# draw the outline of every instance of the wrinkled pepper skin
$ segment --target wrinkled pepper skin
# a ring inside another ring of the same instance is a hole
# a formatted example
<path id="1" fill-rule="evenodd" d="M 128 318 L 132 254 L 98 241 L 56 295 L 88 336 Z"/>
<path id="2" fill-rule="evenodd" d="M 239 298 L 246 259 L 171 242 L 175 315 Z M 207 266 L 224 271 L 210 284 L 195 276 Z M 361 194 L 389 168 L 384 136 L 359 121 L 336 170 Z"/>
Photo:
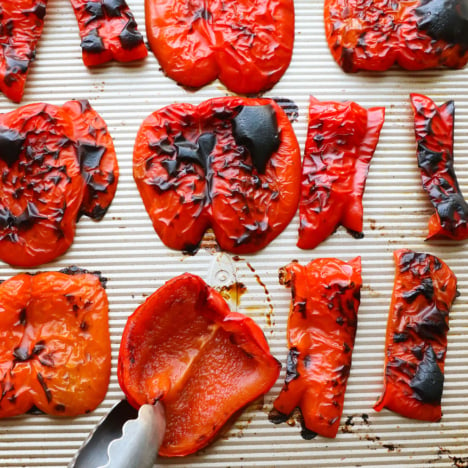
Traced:
<path id="1" fill-rule="evenodd" d="M 183 0 L 145 0 L 146 28 L 149 44 L 166 75 L 181 85 L 192 88 L 198 88 L 208 84 L 217 78 L 230 90 L 239 94 L 257 94 L 273 87 L 280 79 L 288 67 L 291 60 L 294 40 L 294 0 L 210 0 L 206 1 L 198 0 L 187 2 Z"/>
<path id="2" fill-rule="evenodd" d="M 34 408 L 53 416 L 74 416 L 92 411 L 100 404 L 106 394 L 110 376 L 111 354 L 108 321 L 108 303 L 107 296 L 98 276 L 75 268 L 62 272 L 46 272 L 33 275 L 19 274 L 3 282 L 0 286 L 0 417 L 10 417 L 22 414 Z"/>
<path id="3" fill-rule="evenodd" d="M 19 103 L 23 97 L 25 85 L 30 65 L 35 57 L 37 44 L 42 33 L 46 10 L 47 0 L 16 0 L 12 1 L 6 0 L 0 0 L 0 89 L 4 95 L 14 102 Z"/>
<path id="4" fill-rule="evenodd" d="M 117 161 L 113 145 L 102 120 L 85 100 L 78 103 L 68 103 L 61 107 L 42 103 L 27 105 L 0 116 L 0 224 L 0 259 L 12 265 L 27 267 L 41 265 L 54 259 L 65 252 L 73 241 L 77 218 L 81 213 L 100 218 L 107 208 L 115 191 L 118 173 L 111 175 L 107 172 L 111 165 L 117 172 Z"/>
<path id="5" fill-rule="evenodd" d="M 292 295 L 287 334 L 289 352 L 284 386 L 274 405 L 269 417 L 272 422 L 279 423 L 286 421 L 297 407 L 302 413 L 302 438 L 311 439 L 318 434 L 327 437 L 334 438 L 339 428 L 348 376 L 350 371 L 357 324 L 357 314 L 360 302 L 360 290 L 362 285 L 360 256 L 348 262 L 330 258 L 315 259 L 306 266 L 293 262 L 280 270 L 280 282 L 291 288 Z"/>
<path id="6" fill-rule="evenodd" d="M 186 273 L 170 280 L 152 295 L 129 317 L 122 336 L 118 365 L 119 382 L 130 403 L 136 407 L 148 403 L 161 402 L 165 408 L 166 420 L 166 431 L 159 454 L 163 456 L 183 456 L 197 451 L 211 442 L 226 422 L 243 407 L 268 391 L 274 384 L 279 374 L 280 365 L 271 354 L 263 333 L 253 320 L 239 313 L 231 312 L 221 295 L 197 276 Z"/>
<path id="7" fill-rule="evenodd" d="M 89 67 L 99 65 L 114 60 L 121 62 L 128 62 L 142 59 L 147 56 L 147 50 L 142 35 L 137 29 L 137 23 L 125 0 L 70 0 L 78 22 L 81 40 L 82 56 L 84 64 Z"/>
<path id="8" fill-rule="evenodd" d="M 174 104 L 152 113 L 143 123 L 136 138 L 133 163 L 134 178 L 155 229 L 164 244 L 173 249 L 195 252 L 205 232 L 210 226 L 214 231 L 218 244 L 223 250 L 239 254 L 251 253 L 262 249 L 283 231 L 297 211 L 300 187 L 300 153 L 296 137 L 287 116 L 274 100 L 234 97 L 210 99 L 196 107 L 189 104 Z"/>
<path id="9" fill-rule="evenodd" d="M 444 239 L 464 240 L 468 238 L 468 206 L 459 187 L 454 168 L 454 154 L 453 150 L 454 138 L 454 121 L 455 109 L 453 101 L 449 101 L 439 107 L 428 97 L 418 94 L 411 94 L 411 103 L 414 114 L 414 122 L 417 147 L 418 166 L 420 168 L 423 188 L 427 193 L 435 210 L 428 223 L 429 232 L 426 240 Z"/>
<path id="10" fill-rule="evenodd" d="M 455 275 L 446 264 L 433 255 L 415 252 L 408 249 L 402 249 L 394 252 L 396 267 L 395 280 L 387 327 L 386 339 L 384 392 L 374 407 L 378 411 L 386 408 L 408 418 L 427 421 L 439 421 L 442 415 L 441 405 L 444 377 L 444 366 L 447 348 L 447 335 L 449 327 L 449 312 L 457 293 L 457 281 Z"/>
<path id="11" fill-rule="evenodd" d="M 299 214 L 300 221 L 297 246 L 304 249 L 314 248 L 332 234 L 336 229 L 341 224 L 356 237 L 363 237 L 363 212 L 362 199 L 370 163 L 378 142 L 381 129 L 384 122 L 385 109 L 381 107 L 366 109 L 353 102 L 322 102 L 310 97 L 308 128 L 303 162 Z"/>
<path id="12" fill-rule="evenodd" d="M 468 60 L 468 3 L 463 0 L 325 0 L 324 13 L 326 38 L 331 52 L 335 60 L 345 72 L 355 72 L 359 70 L 383 71 L 396 64 L 405 69 L 418 70 L 441 67 L 458 68 L 465 66 Z"/>

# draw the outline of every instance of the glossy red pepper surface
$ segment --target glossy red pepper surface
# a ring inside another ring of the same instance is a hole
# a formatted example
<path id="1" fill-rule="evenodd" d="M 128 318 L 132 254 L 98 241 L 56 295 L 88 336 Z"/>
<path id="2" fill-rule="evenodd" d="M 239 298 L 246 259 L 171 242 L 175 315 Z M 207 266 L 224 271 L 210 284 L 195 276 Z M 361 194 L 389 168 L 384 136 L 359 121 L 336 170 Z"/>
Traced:
<path id="1" fill-rule="evenodd" d="M 359 70 L 370 70 L 379 71 L 386 70 L 395 64 L 409 70 L 417 70 L 440 67 L 461 68 L 468 62 L 468 20 L 465 0 L 325 0 L 324 13 L 326 38 L 331 52 L 337 63 L 347 72 L 355 72 Z"/>
<path id="2" fill-rule="evenodd" d="M 289 351 L 285 382 L 279 397 L 274 402 L 274 408 L 270 414 L 270 420 L 275 423 L 285 422 L 296 408 L 300 408 L 302 415 L 302 436 L 307 439 L 314 438 L 317 434 L 327 437 L 335 437 L 340 424 L 346 387 L 351 365 L 357 322 L 357 313 L 360 302 L 361 274 L 361 261 L 359 257 L 347 262 L 331 258 L 315 259 L 306 266 L 294 262 L 280 270 L 280 281 L 291 288 L 292 298 L 288 322 L 288 343 Z"/>
<path id="3" fill-rule="evenodd" d="M 454 119 L 455 109 L 453 101 L 449 101 L 439 107 L 428 97 L 418 94 L 411 94 L 411 102 L 414 113 L 414 119 L 417 148 L 418 165 L 421 171 L 422 185 L 436 211 L 431 217 L 428 224 L 429 232 L 427 239 L 435 239 L 446 238 L 458 240 L 468 239 L 468 205 L 464 199 L 459 186 L 454 168 L 454 154 L 453 150 L 454 138 Z"/>
<path id="4" fill-rule="evenodd" d="M 401 249 L 394 253 L 396 267 L 395 280 L 386 333 L 385 372 L 384 392 L 374 407 L 378 411 L 387 408 L 409 418 L 428 421 L 437 421 L 441 419 L 441 401 L 444 378 L 444 366 L 447 348 L 447 334 L 449 327 L 449 311 L 457 294 L 457 281 L 455 275 L 446 264 L 433 255 L 415 252 L 408 249 Z"/>
<path id="5" fill-rule="evenodd" d="M 188 87 L 201 87 L 218 78 L 231 91 L 242 94 L 254 94 L 271 88 L 281 77 L 289 65 L 292 54 L 294 38 L 294 0 L 210 0 L 206 1 L 198 0 L 187 2 L 183 0 L 145 0 L 146 16 L 146 29 L 149 43 L 164 72 L 178 83 Z"/>
<path id="6" fill-rule="evenodd" d="M 102 401 L 106 393 L 110 376 L 111 355 L 108 321 L 108 300 L 99 276 L 74 268 L 61 272 L 46 272 L 33 275 L 19 274 L 3 282 L 0 286 L 0 417 L 9 417 L 25 413 L 34 407 L 46 413 L 57 416 L 73 416 L 90 412 Z"/>
<path id="7" fill-rule="evenodd" d="M 23 266 L 34 266 L 49 262 L 66 251 L 73 241 L 77 217 L 82 213 L 100 219 L 107 209 L 116 187 L 118 174 L 117 161 L 113 145 L 102 120 L 85 100 L 66 104 L 62 107 L 42 103 L 25 106 L 0 116 L 0 175 L 2 182 L 0 186 L 0 259 L 12 265 Z M 108 173 L 111 166 L 114 173 Z"/>
<path id="8" fill-rule="evenodd" d="M 127 62 L 141 59 L 147 56 L 147 50 L 142 35 L 137 29 L 137 23 L 125 0 L 71 0 L 78 23 L 80 32 L 83 61 L 86 66 L 95 66 L 109 61 L 113 59 L 122 62 Z"/>
<path id="9" fill-rule="evenodd" d="M 0 90 L 10 99 L 15 102 L 20 102 L 23 96 L 25 84 L 30 65 L 35 56 L 37 43 L 42 33 L 46 10 L 47 0 L 14 0 L 14 1 L 0 1 L 0 42 L 2 46 L 0 50 Z"/>
<path id="10" fill-rule="evenodd" d="M 123 333 L 119 355 L 118 372 L 119 382 L 130 403 L 136 407 L 159 400 L 165 408 L 166 420 L 166 432 L 159 454 L 165 456 L 182 456 L 196 451 L 210 443 L 230 417 L 271 388 L 278 377 L 280 365 L 270 353 L 263 333 L 253 320 L 241 314 L 230 311 L 227 304 L 219 293 L 205 284 L 201 278 L 190 274 L 184 274 L 169 281 L 148 298 L 129 318 Z"/>
<path id="11" fill-rule="evenodd" d="M 292 218 L 297 208 L 300 186 L 300 153 L 295 135 L 287 116 L 274 100 L 227 97 L 208 100 L 196 107 L 189 104 L 173 104 L 153 113 L 143 122 L 136 139 L 133 162 L 135 180 L 154 227 L 164 244 L 173 249 L 192 251 L 196 250 L 206 229 L 211 226 L 221 249 L 236 253 L 251 253 L 263 248 L 284 230 Z"/>
<path id="12" fill-rule="evenodd" d="M 376 147 L 384 120 L 385 109 L 381 107 L 372 108 L 367 110 L 353 102 L 322 102 L 311 96 L 310 100 L 307 136 L 304 155 L 299 212 L 300 221 L 298 247 L 306 249 L 315 247 L 333 233 L 340 224 L 357 237 L 362 237 L 363 223 L 363 212 L 362 199 L 370 163 Z"/>

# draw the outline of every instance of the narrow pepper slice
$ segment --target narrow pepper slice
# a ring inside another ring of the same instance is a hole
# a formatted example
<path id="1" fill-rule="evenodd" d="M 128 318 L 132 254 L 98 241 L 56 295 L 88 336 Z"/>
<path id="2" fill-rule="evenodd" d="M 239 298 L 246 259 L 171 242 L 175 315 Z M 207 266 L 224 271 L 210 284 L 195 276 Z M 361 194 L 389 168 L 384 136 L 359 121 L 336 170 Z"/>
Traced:
<path id="1" fill-rule="evenodd" d="M 468 17 L 466 0 L 325 0 L 324 10 L 326 38 L 331 52 L 337 63 L 347 72 L 355 72 L 359 70 L 383 71 L 395 64 L 409 70 L 418 70 L 445 66 L 451 68 L 462 68 L 468 62 Z"/>
<path id="2" fill-rule="evenodd" d="M 274 100 L 227 97 L 208 100 L 198 106 L 187 104 L 173 104 L 153 113 L 143 122 L 136 139 L 133 162 L 134 178 L 154 227 L 164 244 L 173 249 L 192 251 L 197 249 L 204 233 L 209 227 L 213 228 L 218 243 L 223 250 L 241 254 L 255 252 L 263 248 L 284 230 L 294 215 L 298 204 L 300 185 L 300 155 L 297 140 L 287 116 Z"/>
<path id="3" fill-rule="evenodd" d="M 445 357 L 447 349 L 447 334 L 449 327 L 449 311 L 457 294 L 457 281 L 455 275 L 446 264 L 433 255 L 415 252 L 408 249 L 402 249 L 394 252 L 396 267 L 395 280 L 387 327 L 386 339 L 384 392 L 374 407 L 378 411 L 387 408 L 409 418 L 428 421 L 439 421 L 442 415 L 441 408 L 441 399 L 443 390 Z"/>
<path id="4" fill-rule="evenodd" d="M 331 258 L 316 259 L 305 266 L 293 262 L 280 270 L 280 282 L 291 288 L 292 296 L 287 332 L 289 349 L 285 382 L 282 391 L 274 403 L 269 419 L 276 424 L 286 421 L 297 407 L 302 413 L 302 437 L 308 440 L 318 435 L 332 438 L 336 436 L 341 418 L 346 387 L 350 369 L 357 325 L 357 313 L 360 302 L 361 274 L 361 261 L 359 256 L 349 262 Z"/>
<path id="5" fill-rule="evenodd" d="M 2 182 L 0 186 L 0 259 L 12 265 L 21 266 L 36 266 L 50 261 L 62 254 L 70 247 L 74 237 L 77 218 L 81 212 L 99 219 L 107 208 L 115 191 L 117 173 L 110 177 L 109 168 L 117 171 L 117 162 L 114 147 L 102 120 L 88 103 L 68 103 L 63 107 L 39 103 L 26 106 L 0 116 L 0 175 Z"/>
<path id="6" fill-rule="evenodd" d="M 356 237 L 362 237 L 363 221 L 362 197 L 370 163 L 379 139 L 380 132 L 384 122 L 385 109 L 381 107 L 372 108 L 367 110 L 353 102 L 322 102 L 310 97 L 308 129 L 303 162 L 301 196 L 299 204 L 299 215 L 300 219 L 298 247 L 305 249 L 314 248 L 334 232 L 341 223 Z"/>
<path id="7" fill-rule="evenodd" d="M 142 35 L 137 29 L 137 23 L 125 0 L 71 0 L 79 26 L 83 61 L 86 66 L 94 66 L 102 64 L 114 59 L 120 62 L 127 62 L 141 59 L 147 57 L 147 50 Z"/>
<path id="8" fill-rule="evenodd" d="M 35 57 L 37 44 L 42 33 L 46 10 L 47 0 L 21 0 L 9 1 L 1 0 L 0 5 L 0 42 L 2 46 L 0 50 L 0 90 L 10 99 L 15 102 L 20 102 L 23 96 L 27 76 L 31 62 Z"/>
<path id="9" fill-rule="evenodd" d="M 149 43 L 164 72 L 182 86 L 199 88 L 218 78 L 231 91 L 241 94 L 255 94 L 269 89 L 277 83 L 288 67 L 292 56 L 294 37 L 294 0 L 196 0 L 188 2 L 184 0 L 145 0 L 146 28 Z"/>
<path id="10" fill-rule="evenodd" d="M 458 183 L 454 168 L 454 155 L 453 151 L 454 133 L 454 119 L 455 109 L 453 101 L 449 101 L 439 107 L 428 97 L 418 94 L 411 94 L 411 102 L 414 113 L 414 121 L 417 146 L 418 165 L 421 171 L 422 182 L 424 190 L 428 193 L 430 200 L 436 211 L 431 217 L 428 224 L 429 232 L 427 239 L 435 239 L 446 238 L 458 240 L 464 240 L 468 238 L 468 205 L 464 199 Z"/>
<path id="11" fill-rule="evenodd" d="M 280 365 L 270 353 L 264 334 L 253 320 L 241 314 L 230 311 L 227 304 L 219 293 L 204 283 L 203 279 L 190 274 L 184 274 L 169 281 L 148 298 L 129 318 L 123 333 L 119 355 L 118 368 L 119 382 L 130 403 L 136 407 L 160 400 L 164 406 L 166 417 L 166 431 L 159 453 L 164 456 L 182 456 L 195 452 L 210 443 L 229 418 L 249 403 L 268 391 L 274 384 L 279 374 Z"/>
<path id="12" fill-rule="evenodd" d="M 19 274 L 3 282 L 0 286 L 0 417 L 9 417 L 25 413 L 34 406 L 45 413 L 57 416 L 73 416 L 91 411 L 102 401 L 107 391 L 110 375 L 110 343 L 108 323 L 108 300 L 99 276 L 73 267 L 65 272 L 47 272 L 34 275 Z"/>

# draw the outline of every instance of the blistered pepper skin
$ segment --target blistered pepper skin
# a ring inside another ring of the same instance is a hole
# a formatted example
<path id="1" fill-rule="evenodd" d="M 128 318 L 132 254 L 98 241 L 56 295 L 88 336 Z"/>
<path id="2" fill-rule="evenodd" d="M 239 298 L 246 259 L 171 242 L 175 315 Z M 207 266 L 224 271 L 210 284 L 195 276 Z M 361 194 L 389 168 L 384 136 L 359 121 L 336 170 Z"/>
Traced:
<path id="1" fill-rule="evenodd" d="M 363 237 L 363 210 L 362 199 L 370 163 L 378 142 L 381 129 L 384 122 L 385 109 L 381 107 L 366 109 L 353 102 L 322 102 L 310 97 L 308 127 L 302 170 L 301 193 L 299 205 L 299 220 L 298 247 L 305 249 L 315 248 L 335 231 L 340 223 L 356 237 Z"/>
<path id="2" fill-rule="evenodd" d="M 387 326 L 386 339 L 384 391 L 373 409 L 379 411 L 386 408 L 406 417 L 426 421 L 439 421 L 442 416 L 441 405 L 444 377 L 444 366 L 447 348 L 447 335 L 449 327 L 449 312 L 457 293 L 457 283 L 456 276 L 445 263 L 433 255 L 415 252 L 408 249 L 403 249 L 393 252 L 396 266 L 395 280 Z"/>
<path id="3" fill-rule="evenodd" d="M 283 231 L 297 211 L 300 186 L 300 155 L 297 140 L 287 116 L 275 100 L 229 97 L 211 99 L 197 106 L 186 104 L 173 104 L 153 113 L 143 123 L 137 135 L 134 151 L 133 167 L 135 180 L 156 232 L 166 246 L 177 250 L 196 251 L 205 231 L 211 226 L 221 249 L 238 254 L 255 252 L 263 248 Z"/>
<path id="4" fill-rule="evenodd" d="M 287 334 L 289 350 L 285 382 L 280 394 L 274 402 L 274 408 L 270 414 L 270 420 L 275 423 L 285 422 L 297 407 L 302 413 L 302 437 L 309 440 L 318 434 L 327 437 L 335 437 L 339 428 L 348 376 L 350 371 L 357 324 L 357 313 L 360 302 L 361 276 L 361 261 L 359 256 L 348 262 L 330 258 L 315 259 L 306 266 L 293 262 L 280 270 L 280 282 L 291 288 L 292 298 L 290 309 Z"/>
<path id="5" fill-rule="evenodd" d="M 217 78 L 230 90 L 239 94 L 257 94 L 269 89 L 277 83 L 286 70 L 291 60 L 294 40 L 294 4 L 292 0 L 234 0 L 222 1 L 216 0 L 187 2 L 183 0 L 145 0 L 146 28 L 150 48 L 154 52 L 165 74 L 183 86 L 197 88 L 208 84 Z"/>
<path id="6" fill-rule="evenodd" d="M 129 318 L 123 333 L 119 355 L 118 374 L 119 382 L 130 403 L 137 408 L 146 403 L 161 402 L 165 409 L 166 421 L 166 431 L 159 454 L 168 457 L 188 455 L 208 445 L 216 436 L 227 421 L 246 405 L 268 391 L 274 384 L 279 374 L 280 365 L 270 353 L 267 342 L 261 330 L 253 320 L 241 314 L 232 312 L 220 294 L 195 275 L 185 274 L 169 280 L 145 301 Z"/>
<path id="7" fill-rule="evenodd" d="M 33 408 L 54 416 L 74 416 L 90 412 L 98 406 L 106 394 L 110 376 L 111 355 L 108 321 L 108 303 L 105 291 L 101 283 L 102 278 L 75 268 L 62 272 L 46 272 L 33 275 L 20 274 L 0 283 L 0 418 L 10 417 L 22 414 Z"/>
<path id="8" fill-rule="evenodd" d="M 90 67 L 98 65 L 114 60 L 121 62 L 128 62 L 142 59 L 147 56 L 147 50 L 142 35 L 137 29 L 137 23 L 125 0 L 71 0 L 72 5 L 79 25 L 83 61 L 86 66 Z"/>
<path id="9" fill-rule="evenodd" d="M 418 70 L 441 67 L 462 68 L 468 62 L 468 6 L 465 0 L 407 0 L 403 1 L 387 0 L 325 0 L 324 13 L 326 38 L 331 52 L 335 60 L 345 72 L 355 72 L 359 70 L 381 71 L 386 70 L 395 64 L 409 70 Z"/>
<path id="10" fill-rule="evenodd" d="M 455 107 L 453 101 L 449 101 L 439 107 L 429 97 L 419 94 L 411 94 L 411 103 L 414 114 L 414 121 L 417 150 L 418 163 L 421 173 L 422 184 L 435 210 L 428 223 L 429 232 L 427 240 L 443 239 L 464 240 L 468 238 L 468 206 L 460 189 L 454 169 L 454 123 Z"/>
<path id="11" fill-rule="evenodd" d="M 0 175 L 2 182 L 0 186 L 0 259 L 12 265 L 28 267 L 44 264 L 65 253 L 73 242 L 78 215 L 84 214 L 99 219 L 110 204 L 118 177 L 117 161 L 113 145 L 102 120 L 86 101 L 66 103 L 63 107 L 40 103 L 28 105 L 0 116 Z M 112 176 L 108 171 L 110 166 L 116 171 Z"/>

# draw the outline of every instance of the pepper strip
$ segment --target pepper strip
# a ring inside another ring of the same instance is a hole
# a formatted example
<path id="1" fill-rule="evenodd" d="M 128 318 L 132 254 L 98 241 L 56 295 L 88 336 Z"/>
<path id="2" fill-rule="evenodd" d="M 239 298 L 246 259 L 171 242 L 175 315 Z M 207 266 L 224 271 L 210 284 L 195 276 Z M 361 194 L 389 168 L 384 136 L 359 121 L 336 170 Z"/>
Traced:
<path id="1" fill-rule="evenodd" d="M 288 322 L 288 344 L 289 350 L 285 382 L 280 394 L 274 402 L 274 409 L 270 412 L 269 419 L 276 424 L 286 421 L 297 407 L 302 412 L 302 437 L 309 440 L 319 434 L 326 437 L 336 437 L 341 418 L 346 387 L 351 365 L 357 322 L 357 313 L 360 302 L 361 274 L 361 261 L 359 256 L 349 262 L 331 258 L 316 259 L 303 267 L 295 261 L 280 270 L 280 283 L 291 288 L 292 298 Z"/>
<path id="2" fill-rule="evenodd" d="M 394 252 L 396 268 L 395 280 L 387 326 L 385 360 L 385 380 L 383 393 L 374 407 L 377 412 L 387 408 L 409 418 L 427 421 L 440 421 L 442 414 L 441 405 L 444 377 L 444 366 L 447 347 L 447 333 L 449 329 L 449 312 L 457 293 L 457 281 L 455 275 L 446 264 L 433 255 L 415 252 L 408 249 L 402 249 Z"/>

